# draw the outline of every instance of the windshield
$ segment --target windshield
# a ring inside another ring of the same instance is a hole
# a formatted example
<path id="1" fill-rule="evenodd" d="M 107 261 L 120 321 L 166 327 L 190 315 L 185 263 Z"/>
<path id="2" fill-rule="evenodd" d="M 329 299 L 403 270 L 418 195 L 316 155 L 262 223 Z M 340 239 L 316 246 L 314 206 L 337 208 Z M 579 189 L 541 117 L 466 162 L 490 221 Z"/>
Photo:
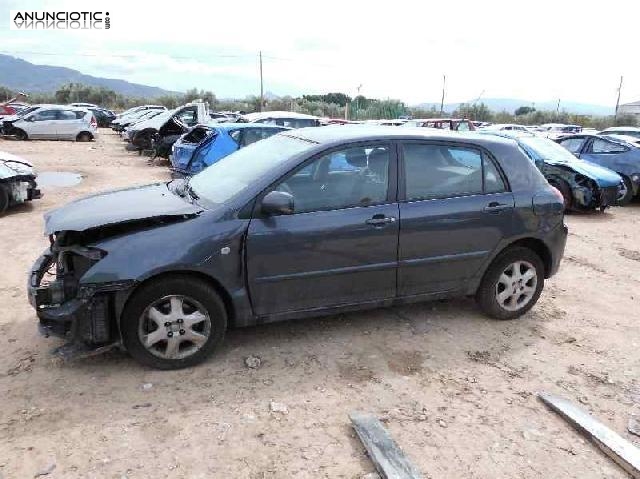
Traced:
<path id="1" fill-rule="evenodd" d="M 548 160 L 564 162 L 576 161 L 576 157 L 565 148 L 551 140 L 545 138 L 535 137 L 524 137 L 519 139 L 519 140 L 523 147 L 535 157 L 534 159 Z"/>
<path id="2" fill-rule="evenodd" d="M 28 114 L 36 110 L 41 107 L 36 106 L 32 106 L 24 109 L 16 113 L 17 116 L 19 117 L 23 117 Z"/>
<path id="3" fill-rule="evenodd" d="M 225 157 L 191 178 L 189 185 L 196 195 L 214 204 L 220 204 L 228 201 L 257 181 L 270 170 L 285 162 L 295 155 L 313 147 L 316 144 L 299 139 L 282 135 L 276 135 L 269 138 L 249 145 Z"/>

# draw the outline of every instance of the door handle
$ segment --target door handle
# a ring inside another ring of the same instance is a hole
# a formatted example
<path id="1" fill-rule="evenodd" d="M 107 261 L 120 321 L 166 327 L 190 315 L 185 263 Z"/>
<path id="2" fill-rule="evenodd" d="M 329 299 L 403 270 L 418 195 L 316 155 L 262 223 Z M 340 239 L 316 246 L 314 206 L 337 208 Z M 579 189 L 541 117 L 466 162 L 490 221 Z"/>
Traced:
<path id="1" fill-rule="evenodd" d="M 496 213 L 496 214 L 506 210 L 514 208 L 511 206 L 513 205 L 494 202 L 492 202 L 488 204 L 488 205 L 484 207 L 483 211 L 486 213 Z"/>
<path id="2" fill-rule="evenodd" d="M 377 214 L 371 218 L 366 220 L 365 223 L 377 227 L 381 227 L 395 222 L 397 218 L 393 217 L 388 217 L 381 214 Z"/>

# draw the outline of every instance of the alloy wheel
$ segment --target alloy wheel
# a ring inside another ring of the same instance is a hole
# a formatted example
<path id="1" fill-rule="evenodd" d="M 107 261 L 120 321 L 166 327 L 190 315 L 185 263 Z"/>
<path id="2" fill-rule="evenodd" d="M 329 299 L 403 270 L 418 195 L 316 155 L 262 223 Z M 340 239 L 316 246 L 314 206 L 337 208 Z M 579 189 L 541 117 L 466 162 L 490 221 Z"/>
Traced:
<path id="1" fill-rule="evenodd" d="M 179 295 L 169 295 L 156 300 L 146 308 L 139 320 L 138 333 L 141 344 L 154 356 L 164 359 L 183 359 L 193 355 L 203 347 L 210 337 L 212 330 L 211 319 L 206 309 L 197 301 L 187 296 Z"/>
<path id="2" fill-rule="evenodd" d="M 508 311 L 516 311 L 526 306 L 532 299 L 536 293 L 538 277 L 535 267 L 530 263 L 526 261 L 517 261 L 508 265 L 504 270 L 500 276 L 495 287 L 495 296 L 498 303 L 501 307 Z"/>

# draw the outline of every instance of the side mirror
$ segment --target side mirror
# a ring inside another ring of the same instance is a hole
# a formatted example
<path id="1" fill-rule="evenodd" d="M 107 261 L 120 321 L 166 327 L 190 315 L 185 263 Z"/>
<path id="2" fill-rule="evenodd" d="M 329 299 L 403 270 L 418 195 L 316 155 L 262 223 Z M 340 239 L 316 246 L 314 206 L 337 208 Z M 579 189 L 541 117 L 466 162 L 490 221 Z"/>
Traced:
<path id="1" fill-rule="evenodd" d="M 261 211 L 267 215 L 289 215 L 294 213 L 294 197 L 289 193 L 278 191 L 272 191 L 264 196 L 261 205 Z"/>
<path id="2" fill-rule="evenodd" d="M 25 121 L 29 122 L 33 122 L 34 120 L 34 116 L 27 116 L 29 117 L 25 117 L 24 120 Z"/>

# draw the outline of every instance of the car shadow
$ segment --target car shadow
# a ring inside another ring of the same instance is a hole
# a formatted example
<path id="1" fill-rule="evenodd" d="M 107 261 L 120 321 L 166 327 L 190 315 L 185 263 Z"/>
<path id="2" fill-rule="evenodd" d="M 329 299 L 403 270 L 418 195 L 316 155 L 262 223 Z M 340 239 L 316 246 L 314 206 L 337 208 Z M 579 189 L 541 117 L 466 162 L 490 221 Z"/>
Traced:
<path id="1" fill-rule="evenodd" d="M 35 209 L 33 204 L 30 200 L 19 204 L 10 206 L 0 217 L 4 217 L 4 218 L 16 215 L 28 213 L 32 212 Z"/>

